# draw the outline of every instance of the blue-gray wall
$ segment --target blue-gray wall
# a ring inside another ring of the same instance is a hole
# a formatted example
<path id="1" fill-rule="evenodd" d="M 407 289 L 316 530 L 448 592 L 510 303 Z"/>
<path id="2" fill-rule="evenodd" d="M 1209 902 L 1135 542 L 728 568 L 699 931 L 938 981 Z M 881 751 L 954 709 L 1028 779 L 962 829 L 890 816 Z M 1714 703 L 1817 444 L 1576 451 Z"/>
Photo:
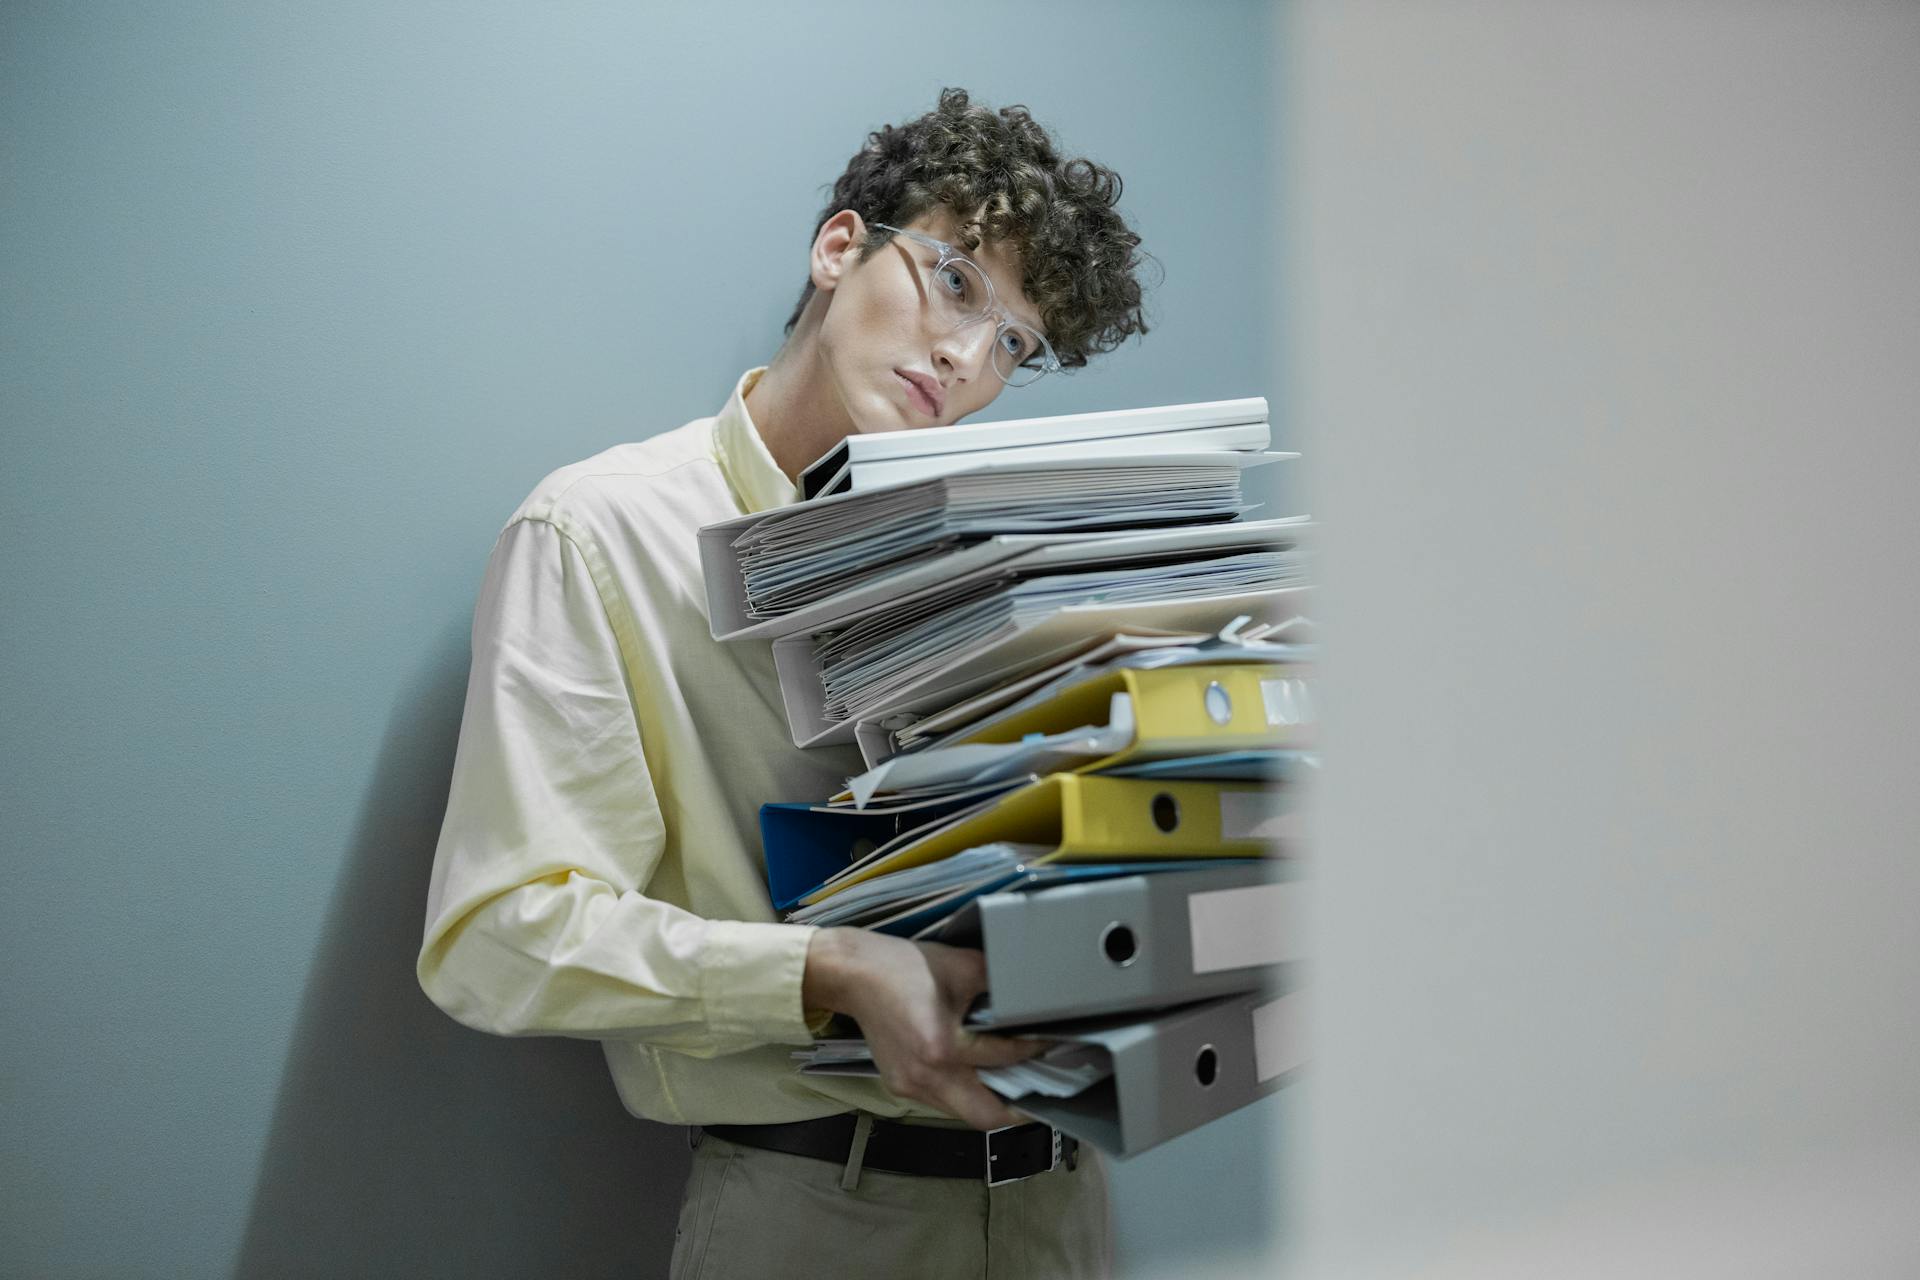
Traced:
<path id="1" fill-rule="evenodd" d="M 6 447 L 0 478 L 0 711 L 3 981 L 0 991 L 0 1273 L 47 1276 L 651 1274 L 668 1250 L 684 1154 L 679 1133 L 627 1119 L 590 1044 L 491 1040 L 453 1025 L 419 996 L 410 970 L 463 692 L 469 612 L 493 533 L 549 468 L 713 411 L 740 370 L 771 355 L 798 285 L 823 189 L 871 127 L 926 110 L 943 83 L 1031 106 L 1065 141 L 1124 172 L 1127 208 L 1165 269 L 1147 338 L 1094 369 L 1003 401 L 1001 416 L 1274 392 L 1271 20 L 1263 4 L 992 3 L 961 8 L 890 4 L 675 6 L 9 4 L 0 15 L 0 415 Z M 1132 1162 L 1116 1179 L 1127 1274 L 1162 1274 L 1184 1250 L 1226 1260 L 1260 1243 L 1284 1134 L 1282 1099 Z"/>

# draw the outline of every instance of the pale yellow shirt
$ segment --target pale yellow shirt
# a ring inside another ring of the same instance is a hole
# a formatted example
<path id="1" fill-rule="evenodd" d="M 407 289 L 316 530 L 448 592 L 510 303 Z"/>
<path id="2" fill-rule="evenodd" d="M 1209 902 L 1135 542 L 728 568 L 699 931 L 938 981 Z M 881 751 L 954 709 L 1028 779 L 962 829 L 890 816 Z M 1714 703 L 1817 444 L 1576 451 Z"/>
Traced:
<path id="1" fill-rule="evenodd" d="M 449 799 L 433 868 L 418 979 L 433 1002 L 464 1024 L 501 1035 L 562 1035 L 600 1039 L 619 1094 L 632 1113 L 668 1123 L 781 1122 L 864 1108 L 884 1115 L 932 1114 L 894 1098 L 869 1079 L 797 1076 L 789 1048 L 811 1038 L 800 994 L 810 927 L 776 923 L 764 880 L 757 812 L 763 801 L 824 799 L 860 768 L 857 751 L 792 747 L 768 644 L 719 644 L 711 638 L 695 532 L 701 525 L 794 502 L 795 488 L 769 455 L 742 401 L 761 370 L 746 373 L 720 413 L 643 442 L 621 445 L 547 476 L 504 527 L 490 558 L 473 621 L 471 671 Z"/>

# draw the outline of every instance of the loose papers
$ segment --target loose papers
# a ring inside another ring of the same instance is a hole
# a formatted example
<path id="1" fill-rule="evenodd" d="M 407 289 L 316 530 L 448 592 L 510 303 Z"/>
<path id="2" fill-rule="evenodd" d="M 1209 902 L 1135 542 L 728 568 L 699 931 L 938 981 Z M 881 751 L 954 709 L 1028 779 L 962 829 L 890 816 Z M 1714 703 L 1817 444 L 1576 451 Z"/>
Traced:
<path id="1" fill-rule="evenodd" d="M 871 616 L 814 642 L 824 696 L 821 712 L 828 721 L 845 721 L 884 706 L 891 694 L 911 687 L 930 674 L 964 662 L 971 652 L 1058 610 L 1091 606 L 1113 607 L 1245 594 L 1296 585 L 1305 580 L 1304 552 L 1294 549 L 1210 555 L 1203 559 L 1106 567 L 1088 572 L 1051 574 L 1023 580 L 1017 576 L 972 584 L 956 594 L 929 596 L 915 605 Z"/>
<path id="2" fill-rule="evenodd" d="M 759 620 L 780 615 L 993 534 L 1083 532 L 1224 521 L 1244 513 L 1238 462 L 1167 467 L 1141 458 L 1131 465 L 1076 469 L 996 470 L 966 474 L 779 510 L 762 517 L 734 540 L 749 618 Z"/>
<path id="3" fill-rule="evenodd" d="M 1096 1045 L 1064 1043 L 1052 1046 L 1034 1057 L 1005 1067 L 976 1069 L 981 1083 L 1007 1099 L 1016 1099 L 1036 1094 L 1056 1098 L 1075 1097 L 1114 1074 L 1110 1052 Z M 849 1037 L 820 1040 L 805 1048 L 794 1050 L 792 1056 L 802 1073 L 875 1076 L 879 1074 L 866 1040 Z"/>

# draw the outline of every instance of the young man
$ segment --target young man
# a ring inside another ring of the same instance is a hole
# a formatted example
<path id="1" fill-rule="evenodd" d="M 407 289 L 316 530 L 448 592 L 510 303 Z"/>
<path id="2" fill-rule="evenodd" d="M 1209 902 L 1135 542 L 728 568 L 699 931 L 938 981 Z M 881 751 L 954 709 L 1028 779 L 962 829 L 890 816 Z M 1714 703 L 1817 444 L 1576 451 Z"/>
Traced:
<path id="1" fill-rule="evenodd" d="M 978 953 L 853 930 L 777 924 L 764 884 L 756 818 L 761 802 L 826 796 L 860 767 L 856 752 L 792 748 L 769 649 L 711 640 L 695 536 L 700 525 L 793 502 L 797 473 L 850 433 L 952 424 L 1048 369 L 1074 367 L 1141 331 L 1138 239 L 1117 214 L 1118 176 L 1084 159 L 1066 160 L 1021 107 L 992 112 L 950 89 L 926 117 L 874 133 L 840 178 L 814 235 L 806 287 L 773 363 L 745 374 L 718 415 L 555 471 L 522 504 L 496 542 L 474 617 L 472 670 L 447 813 L 436 855 L 418 975 L 426 994 L 460 1022 L 497 1034 L 560 1034 L 601 1039 L 618 1092 L 632 1113 L 703 1133 L 681 1216 L 674 1275 L 1074 1276 L 1103 1274 L 1108 1254 L 1104 1173 L 1088 1151 L 1052 1167 L 1053 1133 L 1022 1121 L 976 1079 L 975 1067 L 1026 1057 L 1028 1044 L 964 1031 L 962 1012 L 985 983 Z M 873 1046 L 882 1081 L 796 1075 L 788 1055 L 837 1011 L 854 1017 Z"/>

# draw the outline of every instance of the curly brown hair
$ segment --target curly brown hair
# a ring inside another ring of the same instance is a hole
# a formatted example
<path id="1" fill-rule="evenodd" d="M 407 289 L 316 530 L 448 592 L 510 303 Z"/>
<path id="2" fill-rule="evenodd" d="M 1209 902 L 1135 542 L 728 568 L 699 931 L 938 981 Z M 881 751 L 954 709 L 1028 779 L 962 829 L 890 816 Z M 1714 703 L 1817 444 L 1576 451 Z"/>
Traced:
<path id="1" fill-rule="evenodd" d="M 1115 209 L 1123 187 L 1119 174 L 1086 158 L 1062 159 L 1052 136 L 1020 105 L 994 110 L 972 103 L 966 91 L 950 87 L 941 91 L 936 109 L 914 120 L 874 131 L 837 181 L 814 231 L 843 208 L 857 212 L 865 222 L 903 225 L 939 206 L 950 210 L 960 224 L 961 246 L 975 250 L 984 239 L 1009 246 L 1021 265 L 1023 290 L 1038 309 L 1049 340 L 1064 368 L 1083 367 L 1091 355 L 1114 350 L 1130 335 L 1147 333 L 1136 270 L 1147 256 L 1138 251 L 1140 240 Z M 891 233 L 871 229 L 857 252 L 863 262 L 892 239 Z M 809 280 L 785 328 L 792 332 L 815 288 Z"/>

